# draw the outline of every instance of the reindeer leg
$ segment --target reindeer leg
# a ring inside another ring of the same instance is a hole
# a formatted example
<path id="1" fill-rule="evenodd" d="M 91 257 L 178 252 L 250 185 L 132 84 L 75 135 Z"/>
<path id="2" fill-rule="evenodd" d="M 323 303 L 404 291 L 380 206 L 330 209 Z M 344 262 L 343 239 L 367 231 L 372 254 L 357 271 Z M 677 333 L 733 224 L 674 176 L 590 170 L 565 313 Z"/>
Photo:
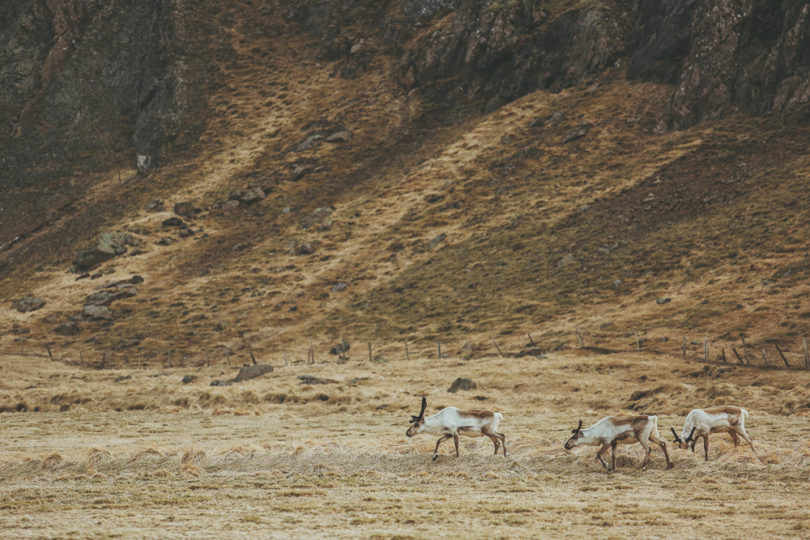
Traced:
<path id="1" fill-rule="evenodd" d="M 607 449 L 610 446 L 609 443 L 603 443 L 603 445 L 597 453 L 596 457 L 599 461 L 605 468 L 608 472 L 608 473 L 612 473 L 612 470 L 605 463 L 602 458 L 602 455 Z"/>
<path id="2" fill-rule="evenodd" d="M 757 451 L 756 450 L 751 439 L 747 434 L 744 429 L 738 426 L 733 429 L 740 435 L 740 436 L 744 438 L 749 445 L 756 456 L 758 457 Z"/>
<path id="3" fill-rule="evenodd" d="M 497 435 L 485 428 L 482 429 L 482 433 L 489 438 L 493 442 L 494 446 L 494 455 L 497 455 L 499 448 L 500 444 L 500 440 L 498 439 Z"/>
<path id="4" fill-rule="evenodd" d="M 438 457 L 438 450 L 441 443 L 446 440 L 452 437 L 452 435 L 450 434 L 445 434 L 437 441 L 432 460 L 433 458 L 434 462 Z"/>
<path id="5" fill-rule="evenodd" d="M 673 464 L 668 454 L 666 443 L 662 440 L 657 437 L 653 434 L 651 434 L 650 439 L 660 447 L 664 453 L 667 464 L 667 469 L 673 468 Z"/>
<path id="6" fill-rule="evenodd" d="M 650 457 L 651 452 L 651 448 L 649 442 L 643 441 L 639 439 L 639 443 L 641 444 L 645 451 L 645 456 L 642 465 L 641 470 L 643 471 L 647 469 Z"/>
<path id="7" fill-rule="evenodd" d="M 708 450 L 709 446 L 708 439 L 708 433 L 707 433 L 703 435 L 704 448 L 705 456 L 705 461 L 708 461 Z"/>
<path id="8" fill-rule="evenodd" d="M 691 450 L 694 454 L 695 450 L 695 447 L 697 439 L 697 437 L 695 437 L 691 442 Z"/>
<path id="9" fill-rule="evenodd" d="M 459 457 L 459 437 L 457 433 L 454 433 L 452 436 L 454 440 L 455 450 L 456 452 L 456 456 Z"/>
<path id="10" fill-rule="evenodd" d="M 740 441 L 738 436 L 737 436 L 736 432 L 732 431 L 727 432 L 731 438 L 733 442 L 735 447 L 740 445 Z"/>
<path id="11" fill-rule="evenodd" d="M 505 439 L 505 435 L 501 433 L 498 433 L 497 435 L 501 440 L 501 441 L 503 448 L 503 454 L 505 458 L 507 454 Z"/>
<path id="12" fill-rule="evenodd" d="M 616 458 L 615 453 L 617 443 L 618 442 L 614 441 L 611 444 L 611 472 L 615 471 L 615 462 Z"/>

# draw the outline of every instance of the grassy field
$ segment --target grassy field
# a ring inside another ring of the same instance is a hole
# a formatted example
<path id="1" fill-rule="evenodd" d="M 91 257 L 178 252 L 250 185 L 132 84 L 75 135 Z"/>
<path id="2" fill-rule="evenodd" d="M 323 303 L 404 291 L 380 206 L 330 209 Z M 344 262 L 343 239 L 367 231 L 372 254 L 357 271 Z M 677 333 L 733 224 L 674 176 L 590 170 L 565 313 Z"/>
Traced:
<path id="1" fill-rule="evenodd" d="M 810 521 L 805 495 L 810 463 L 809 372 L 719 366 L 644 352 L 608 354 L 569 350 L 549 357 L 392 360 L 388 362 L 278 366 L 271 375 L 227 387 L 210 387 L 210 380 L 231 377 L 236 367 L 166 370 L 87 370 L 30 357 L 2 357 L 0 406 L 27 411 L 2 413 L 3 437 L 0 447 L 0 535 L 7 537 L 121 536 L 434 537 L 680 536 L 745 537 L 752 530 L 768 537 L 808 537 Z M 660 451 L 654 451 L 651 469 L 640 471 L 641 447 L 621 448 L 615 474 L 608 476 L 594 458 L 594 447 L 565 451 L 561 446 L 580 417 L 587 424 L 608 414 L 657 413 L 662 436 L 681 423 L 689 407 L 732 402 L 749 408 L 748 430 L 757 445 L 758 458 L 745 445 L 735 449 L 725 435 L 712 437 L 709 463 L 697 455 L 669 447 L 676 467 L 667 471 Z M 493 456 L 489 440 L 462 439 L 460 459 L 451 454 L 452 444 L 445 445 L 437 462 L 430 461 L 434 437 L 405 438 L 409 415 L 416 413 L 423 393 L 429 397 L 428 413 L 447 405 L 501 410 L 510 456 Z M 479 387 L 452 395 L 446 390 L 457 375 L 471 377 Z M 302 385 L 297 375 L 328 377 L 336 382 L 322 385 Z M 190 384 L 180 383 L 186 374 L 197 375 Z"/>

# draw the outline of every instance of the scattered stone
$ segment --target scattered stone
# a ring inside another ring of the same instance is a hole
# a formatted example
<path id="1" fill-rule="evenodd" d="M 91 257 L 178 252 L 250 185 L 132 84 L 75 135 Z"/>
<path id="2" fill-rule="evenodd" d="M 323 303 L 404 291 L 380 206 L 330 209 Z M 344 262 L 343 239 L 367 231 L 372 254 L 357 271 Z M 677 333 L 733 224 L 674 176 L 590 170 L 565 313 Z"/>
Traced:
<path id="1" fill-rule="evenodd" d="M 112 319 L 112 313 L 108 307 L 103 305 L 85 305 L 82 312 L 82 318 L 90 320 L 108 320 Z"/>
<path id="2" fill-rule="evenodd" d="M 477 384 L 469 378 L 464 378 L 458 377 L 452 384 L 448 390 L 448 392 L 453 393 L 457 392 L 459 390 L 469 390 L 477 388 Z"/>
<path id="3" fill-rule="evenodd" d="M 167 227 L 185 227 L 186 225 L 180 218 L 176 217 L 172 217 L 167 219 L 162 222 L 162 226 Z"/>
<path id="4" fill-rule="evenodd" d="M 192 218 L 195 213 L 195 209 L 192 203 L 187 201 L 175 203 L 173 210 L 175 214 L 188 218 Z"/>
<path id="5" fill-rule="evenodd" d="M 557 267 L 560 268 L 568 266 L 577 264 L 577 260 L 573 256 L 573 255 L 569 253 L 557 262 Z"/>
<path id="6" fill-rule="evenodd" d="M 232 251 L 236 252 L 243 251 L 244 251 L 250 248 L 250 244 L 248 243 L 237 243 L 232 247 Z"/>
<path id="7" fill-rule="evenodd" d="M 429 244 L 430 248 L 434 248 L 437 246 L 446 239 L 447 236 L 446 233 L 441 233 L 432 239 Z"/>
<path id="8" fill-rule="evenodd" d="M 321 134 L 316 133 L 308 136 L 302 141 L 295 146 L 294 151 L 299 152 L 304 151 L 310 148 L 314 143 L 322 138 Z"/>
<path id="9" fill-rule="evenodd" d="M 330 379 L 322 378 L 306 375 L 299 375 L 297 378 L 301 380 L 301 384 L 310 385 L 317 385 L 330 384 L 337 383 L 337 381 Z"/>
<path id="10" fill-rule="evenodd" d="M 46 304 L 45 300 L 34 296 L 29 294 L 16 301 L 13 305 L 19 312 L 24 313 L 28 312 L 35 311 L 41 308 Z"/>
<path id="11" fill-rule="evenodd" d="M 76 278 L 77 282 L 79 280 L 86 279 L 90 277 L 90 274 L 86 272 L 81 274 Z"/>
<path id="12" fill-rule="evenodd" d="M 234 383 L 231 381 L 213 380 L 210 384 L 210 386 L 230 386 Z"/>
<path id="13" fill-rule="evenodd" d="M 99 278 L 103 277 L 103 273 L 102 272 L 98 272 L 91 275 L 90 274 L 90 279 L 93 280 L 99 279 Z"/>
<path id="14" fill-rule="evenodd" d="M 656 299 L 656 303 L 659 305 L 662 305 L 670 302 L 672 300 L 671 299 L 667 297 L 663 298 L 660 297 Z"/>
<path id="15" fill-rule="evenodd" d="M 332 292 L 341 292 L 347 289 L 348 285 L 346 282 L 339 282 L 331 288 Z"/>
<path id="16" fill-rule="evenodd" d="M 296 247 L 295 252 L 298 255 L 308 255 L 314 253 L 315 249 L 310 242 L 304 242 Z"/>
<path id="17" fill-rule="evenodd" d="M 589 133 L 590 127 L 589 125 L 583 125 L 575 128 L 567 132 L 562 139 L 562 143 L 565 144 L 584 137 Z"/>
<path id="18" fill-rule="evenodd" d="M 100 235 L 97 245 L 92 248 L 77 251 L 74 260 L 73 265 L 76 270 L 83 271 L 88 270 L 116 256 L 126 253 L 128 246 L 135 246 L 139 244 L 139 240 L 130 234 L 123 232 L 114 232 L 116 233 L 105 232 Z"/>
<path id="19" fill-rule="evenodd" d="M 342 355 L 346 353 L 350 349 L 350 345 L 347 340 L 343 340 L 342 342 L 333 347 L 329 350 L 329 354 L 334 355 Z"/>
<path id="20" fill-rule="evenodd" d="M 187 384 L 192 382 L 198 378 L 194 375 L 185 375 L 182 380 L 182 384 Z"/>
<path id="21" fill-rule="evenodd" d="M 252 379 L 273 371 L 273 366 L 266 364 L 259 364 L 255 365 L 246 365 L 242 367 L 233 382 L 240 382 L 246 380 Z"/>
<path id="22" fill-rule="evenodd" d="M 238 201 L 245 204 L 251 204 L 263 199 L 267 196 L 261 187 L 255 186 L 253 187 L 249 187 L 243 190 L 235 190 L 230 192 L 228 199 L 231 201 Z"/>
<path id="23" fill-rule="evenodd" d="M 154 242 L 157 245 L 168 246 L 177 241 L 170 237 L 164 237 Z"/>
<path id="24" fill-rule="evenodd" d="M 158 212 L 164 210 L 164 203 L 161 199 L 157 198 L 152 200 L 146 205 L 145 210 L 152 212 Z"/>
<path id="25" fill-rule="evenodd" d="M 123 381 L 132 379 L 132 376 L 130 375 L 121 375 L 123 376 L 119 376 L 114 379 L 114 382 L 118 383 Z"/>
<path id="26" fill-rule="evenodd" d="M 331 143 L 340 143 L 349 142 L 352 138 L 353 135 L 351 131 L 347 130 L 342 130 L 335 132 L 326 137 L 325 141 Z"/>
<path id="27" fill-rule="evenodd" d="M 129 285 L 124 285 L 115 288 L 112 290 L 104 290 L 93 293 L 87 296 L 84 301 L 85 306 L 89 305 L 106 306 L 117 300 L 132 297 L 137 295 L 138 291 L 136 287 Z"/>
<path id="28" fill-rule="evenodd" d="M 240 204 L 239 200 L 229 200 L 221 203 L 221 209 L 225 212 L 230 212 L 235 210 L 239 208 Z"/>
<path id="29" fill-rule="evenodd" d="M 622 282 L 622 280 L 620 279 L 615 279 L 613 283 L 614 288 L 618 288 L 621 286 Z"/>
<path id="30" fill-rule="evenodd" d="M 69 321 L 64 323 L 57 326 L 54 330 L 54 332 L 60 335 L 67 336 L 74 336 L 80 333 L 80 329 L 79 325 L 73 321 Z"/>

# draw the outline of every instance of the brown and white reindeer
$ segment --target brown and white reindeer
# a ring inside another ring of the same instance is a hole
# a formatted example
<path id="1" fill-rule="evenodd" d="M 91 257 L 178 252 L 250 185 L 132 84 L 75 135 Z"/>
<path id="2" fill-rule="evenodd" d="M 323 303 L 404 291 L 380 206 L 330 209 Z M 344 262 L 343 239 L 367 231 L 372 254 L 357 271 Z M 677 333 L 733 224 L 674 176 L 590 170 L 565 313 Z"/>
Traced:
<path id="1" fill-rule="evenodd" d="M 697 439 L 702 436 L 704 446 L 705 460 L 708 461 L 708 434 L 713 433 L 728 433 L 736 448 L 740 443 L 738 435 L 745 439 L 756 456 L 757 454 L 751 439 L 745 431 L 745 421 L 749 415 L 748 411 L 740 407 L 724 405 L 702 409 L 694 409 L 688 413 L 680 436 L 671 428 L 672 433 L 675 437 L 674 443 L 682 449 L 686 449 L 691 444 L 691 449 L 694 453 Z"/>
<path id="2" fill-rule="evenodd" d="M 437 441 L 432 460 L 438 459 L 438 450 L 441 443 L 450 438 L 454 438 L 456 456 L 459 456 L 459 435 L 475 437 L 486 436 L 493 440 L 496 456 L 500 445 L 503 444 L 503 456 L 507 455 L 505 440 L 505 435 L 497 431 L 499 423 L 503 417 L 502 413 L 485 410 L 460 410 L 455 407 L 448 407 L 443 409 L 435 415 L 425 417 L 424 413 L 427 406 L 427 399 L 423 397 L 419 415 L 411 417 L 411 425 L 405 434 L 409 437 L 421 433 L 427 433 L 442 436 Z"/>
<path id="3" fill-rule="evenodd" d="M 601 445 L 596 457 L 610 474 L 615 470 L 615 451 L 617 444 L 632 444 L 638 442 L 645 448 L 646 453 L 641 469 L 645 470 L 648 464 L 651 451 L 649 440 L 660 446 L 665 456 L 668 468 L 674 467 L 668 454 L 665 442 L 660 437 L 657 426 L 657 416 L 649 415 L 640 415 L 633 417 L 622 418 L 616 417 L 606 417 L 590 427 L 583 430 L 581 419 L 577 428 L 572 431 L 572 435 L 564 445 L 567 450 L 583 445 Z M 611 464 L 610 468 L 603 460 L 602 455 L 609 447 L 612 451 Z"/>

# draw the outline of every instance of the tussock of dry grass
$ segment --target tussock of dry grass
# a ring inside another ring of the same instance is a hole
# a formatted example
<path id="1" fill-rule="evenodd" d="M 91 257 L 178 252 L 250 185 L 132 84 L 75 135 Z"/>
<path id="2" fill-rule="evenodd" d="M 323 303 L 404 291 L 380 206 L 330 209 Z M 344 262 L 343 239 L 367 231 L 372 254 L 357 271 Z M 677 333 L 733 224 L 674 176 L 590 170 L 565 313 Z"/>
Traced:
<path id="1" fill-rule="evenodd" d="M 651 524 L 670 535 L 691 535 L 696 527 L 712 536 L 727 536 L 729 523 L 716 513 L 770 536 L 795 536 L 807 521 L 797 502 L 804 499 L 810 456 L 810 432 L 805 411 L 786 408 L 786 403 L 806 400 L 808 373 L 701 365 L 678 357 L 639 353 L 611 354 L 571 351 L 542 358 L 448 358 L 441 362 L 422 358 L 376 365 L 354 362 L 305 366 L 307 373 L 340 381 L 323 390 L 303 388 L 296 377 L 304 370 L 297 366 L 280 367 L 270 375 L 212 392 L 207 381 L 222 377 L 221 369 L 200 370 L 198 380 L 181 387 L 194 405 L 177 408 L 167 380 L 178 386 L 185 370 L 166 370 L 159 378 L 136 372 L 129 384 L 137 388 L 138 399 L 154 407 L 137 411 L 117 410 L 130 389 L 115 384 L 109 374 L 46 362 L 28 364 L 5 379 L 19 400 L 45 404 L 75 383 L 95 398 L 80 410 L 2 414 L 6 442 L 0 450 L 0 507 L 15 507 L 16 514 L 0 514 L 0 528 L 24 534 L 48 515 L 49 534 L 68 535 L 87 508 L 98 508 L 99 532 L 116 535 L 133 505 L 150 518 L 134 522 L 128 533 L 136 536 L 186 534 L 224 523 L 241 535 L 350 537 L 382 535 L 433 536 L 460 527 L 488 536 L 522 537 L 613 534 L 624 537 L 647 533 Z M 657 413 L 661 433 L 668 440 L 669 426 L 677 429 L 691 406 L 721 403 L 730 398 L 751 412 L 747 427 L 758 449 L 756 457 L 745 444 L 735 448 L 727 435 L 711 435 L 709 462 L 704 462 L 701 444 L 695 453 L 668 447 L 676 468 L 666 471 L 662 452 L 654 447 L 650 469 L 641 472 L 641 446 L 619 446 L 616 473 L 608 476 L 595 459 L 595 447 L 565 451 L 562 445 L 579 418 L 589 423 L 609 414 Z M 435 436 L 404 437 L 410 414 L 416 414 L 422 394 L 429 396 L 428 413 L 448 405 L 499 410 L 505 416 L 500 428 L 506 435 L 510 457 L 492 456 L 492 443 L 485 439 L 461 438 L 459 459 L 446 442 L 437 461 L 431 460 Z M 456 376 L 470 376 L 479 386 L 473 392 L 446 393 Z M 111 504 L 107 491 L 112 482 L 125 505 Z M 222 414 L 224 401 L 229 409 L 254 410 L 251 415 Z M 254 397 L 279 395 L 299 398 L 279 400 Z"/>

